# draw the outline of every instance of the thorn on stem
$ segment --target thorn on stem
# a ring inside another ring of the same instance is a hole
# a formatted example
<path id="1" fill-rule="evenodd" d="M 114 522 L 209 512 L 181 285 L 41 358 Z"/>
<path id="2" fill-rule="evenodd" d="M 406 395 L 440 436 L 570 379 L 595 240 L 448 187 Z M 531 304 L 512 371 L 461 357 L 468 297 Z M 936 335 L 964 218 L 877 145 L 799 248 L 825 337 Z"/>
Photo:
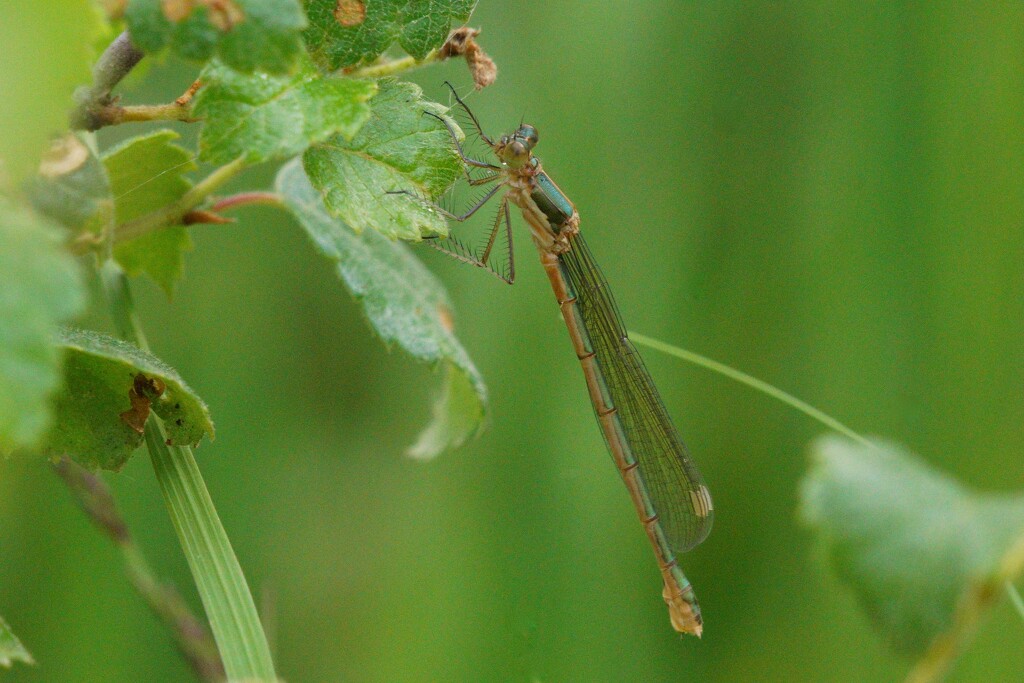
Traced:
<path id="1" fill-rule="evenodd" d="M 208 210 L 198 209 L 194 209 L 189 211 L 182 217 L 182 225 L 205 224 L 228 224 L 237 222 L 236 219 L 224 216 Z"/>

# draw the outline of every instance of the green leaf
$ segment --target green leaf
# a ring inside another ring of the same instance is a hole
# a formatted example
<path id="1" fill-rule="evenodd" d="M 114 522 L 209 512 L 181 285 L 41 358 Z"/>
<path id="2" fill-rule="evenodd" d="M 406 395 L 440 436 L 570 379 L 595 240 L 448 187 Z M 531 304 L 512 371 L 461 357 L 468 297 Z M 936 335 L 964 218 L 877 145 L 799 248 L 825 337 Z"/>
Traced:
<path id="1" fill-rule="evenodd" d="M 370 230 L 358 235 L 341 221 L 329 215 L 300 165 L 295 160 L 280 170 L 276 184 L 286 203 L 322 253 L 337 262 L 339 275 L 365 312 L 372 326 L 387 344 L 396 343 L 417 359 L 434 363 L 443 362 L 446 374 L 445 386 L 434 410 L 434 420 L 410 451 L 415 457 L 426 458 L 459 445 L 478 431 L 485 417 L 486 389 L 477 369 L 453 333 L 450 304 L 442 285 L 410 252 L 406 245 L 390 241 Z"/>
<path id="2" fill-rule="evenodd" d="M 130 0 L 124 15 L 134 43 L 146 52 L 158 51 L 169 45 L 181 57 L 203 61 L 216 56 L 229 66 L 242 72 L 263 71 L 270 73 L 284 73 L 291 70 L 302 51 L 300 35 L 307 24 L 298 0 Z"/>
<path id="3" fill-rule="evenodd" d="M 161 130 L 131 139 L 106 153 L 103 157 L 115 203 L 117 222 L 123 223 L 147 214 L 179 199 L 193 185 L 184 175 L 197 168 L 189 151 L 172 143 L 180 136 L 172 130 Z M 119 245 L 114 250 L 115 257 L 129 275 L 136 276 L 143 272 L 149 274 L 171 297 L 176 280 L 181 276 L 184 263 L 184 252 L 192 249 L 191 241 L 184 226 L 169 226 L 144 236 Z"/>
<path id="4" fill-rule="evenodd" d="M 448 188 L 460 175 L 462 167 L 448 132 L 440 121 L 424 112 L 443 114 L 446 110 L 439 105 L 423 100 L 420 88 L 414 84 L 382 80 L 379 94 L 371 100 L 372 116 L 350 142 L 339 135 L 309 148 L 303 156 L 304 167 L 312 183 L 320 191 L 327 209 L 358 233 L 370 228 L 392 239 L 417 240 L 424 236 L 447 235 L 447 222 L 422 199 L 436 197 Z M 407 191 L 417 196 L 389 194 L 396 191 Z"/>
<path id="5" fill-rule="evenodd" d="M 478 393 L 478 389 L 470 376 L 452 363 L 446 362 L 444 366 L 445 377 L 441 392 L 433 407 L 433 420 L 420 435 L 416 442 L 408 449 L 407 454 L 411 457 L 422 460 L 431 459 L 447 450 L 459 447 L 478 432 L 485 418 L 484 402 L 486 395 Z"/>
<path id="6" fill-rule="evenodd" d="M 110 186 L 116 202 L 116 213 L 118 222 L 123 223 L 147 214 L 180 198 L 193 184 L 183 175 L 197 168 L 189 150 L 172 143 L 181 136 L 172 130 L 164 129 L 129 139 L 104 154 L 103 161 L 110 179 Z"/>
<path id="7" fill-rule="evenodd" d="M 397 41 L 406 52 L 418 59 L 424 58 L 430 51 L 443 45 L 449 34 L 453 24 L 460 25 L 468 21 L 477 0 L 308 0 L 306 7 L 310 25 L 304 35 L 310 53 L 321 68 L 330 71 L 373 61 Z"/>
<path id="8" fill-rule="evenodd" d="M 55 402 L 55 421 L 44 442 L 43 453 L 54 458 L 67 455 L 83 466 L 92 469 L 120 470 L 143 439 L 142 428 L 150 410 L 162 418 L 170 445 L 196 445 L 205 434 L 213 438 L 214 428 L 206 405 L 185 383 L 174 369 L 150 354 L 131 344 L 94 332 L 68 329 L 61 332 L 58 341 L 65 353 L 64 385 Z M 164 391 L 150 389 L 140 393 L 137 378 L 141 374 L 144 380 L 158 380 Z"/>
<path id="9" fill-rule="evenodd" d="M 367 100 L 377 92 L 377 85 L 371 81 L 323 77 L 309 64 L 290 77 L 277 77 L 260 74 L 244 75 L 217 62 L 211 62 L 199 77 L 203 84 L 194 101 L 193 113 L 206 120 L 200 136 L 200 153 L 203 160 L 215 164 L 223 164 L 243 155 L 252 163 L 295 156 L 312 144 L 337 133 L 350 140 L 371 115 Z"/>
<path id="10" fill-rule="evenodd" d="M 916 456 L 893 444 L 881 442 L 870 448 L 835 436 L 818 440 L 811 449 L 812 467 L 802 486 L 802 517 L 820 535 L 836 573 L 851 586 L 868 615 L 896 650 L 919 655 L 932 648 L 927 657 L 952 656 L 955 647 L 973 627 L 981 613 L 1001 592 L 1001 585 L 1021 572 L 1024 550 L 1024 496 L 984 494 L 970 491 L 948 476 L 936 472 Z"/>
<path id="11" fill-rule="evenodd" d="M 89 83 L 93 38 L 101 29 L 101 21 L 90 0 L 35 0 L 31 2 L 4 2 L 0 33 L 4 64 L 0 71 L 0 92 L 3 98 L 0 115 L 0 186 L 15 186 L 34 172 L 50 138 L 67 129 L 68 112 L 72 106 L 72 95 L 76 87 Z"/>
<path id="12" fill-rule="evenodd" d="M 64 232 L 49 221 L 27 210 L 16 206 L 0 194 L 0 453 L 34 445 L 49 425 L 48 397 L 59 385 L 59 353 L 52 343 L 52 336 L 59 324 L 70 319 L 83 309 L 86 300 L 78 265 L 63 248 Z"/>
<path id="13" fill-rule="evenodd" d="M 113 220 L 113 204 L 105 168 L 95 152 L 95 137 L 92 133 L 77 132 L 68 134 L 52 144 L 40 167 L 40 173 L 27 183 L 28 192 L 36 209 L 67 227 L 77 234 L 85 231 L 99 233 Z"/>
<path id="14" fill-rule="evenodd" d="M 11 668 L 14 662 L 19 661 L 26 664 L 33 664 L 35 663 L 29 652 L 25 648 L 20 641 L 14 634 L 4 619 L 0 616 L 0 667 Z"/>
<path id="15" fill-rule="evenodd" d="M 193 249 L 193 243 L 186 229 L 181 226 L 166 227 L 115 247 L 114 252 L 115 259 L 124 269 L 126 273 L 132 276 L 145 272 L 164 290 L 169 297 L 173 295 L 174 286 L 182 274 L 184 266 L 184 253 Z"/>

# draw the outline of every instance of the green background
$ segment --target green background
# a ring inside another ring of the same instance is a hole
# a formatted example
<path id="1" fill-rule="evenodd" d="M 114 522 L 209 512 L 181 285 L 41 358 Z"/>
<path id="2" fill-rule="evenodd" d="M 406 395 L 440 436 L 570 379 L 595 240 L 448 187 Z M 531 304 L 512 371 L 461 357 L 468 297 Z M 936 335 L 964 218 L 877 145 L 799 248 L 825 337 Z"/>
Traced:
<path id="1" fill-rule="evenodd" d="M 184 280 L 172 304 L 149 282 L 136 288 L 151 345 L 209 402 L 219 435 L 196 454 L 269 627 L 280 675 L 290 681 L 560 681 L 899 680 L 911 664 L 886 648 L 848 591 L 831 577 L 812 538 L 795 517 L 808 442 L 822 430 L 802 415 L 739 385 L 652 352 L 644 356 L 715 497 L 716 525 L 708 541 L 681 560 L 705 611 L 704 640 L 677 636 L 670 627 L 652 554 L 602 443 L 564 327 L 524 229 L 518 229 L 518 280 L 514 288 L 421 247 L 424 258 L 451 289 L 458 332 L 491 388 L 490 427 L 476 442 L 429 464 L 402 456 L 426 421 L 440 376 L 381 346 L 331 270 L 292 221 L 271 209 L 248 209 L 237 225 L 198 227 Z M 500 68 L 498 84 L 468 101 L 491 132 L 513 128 L 523 117 L 539 128 L 544 166 L 573 200 L 630 328 L 711 356 L 792 391 L 862 432 L 897 439 L 971 486 L 1008 491 L 1021 487 L 1024 301 L 1024 6 L 1014 3 L 868 6 L 864 3 L 483 2 L 471 21 Z M 165 633 L 128 586 L 114 548 L 80 515 L 60 482 L 40 462 L 6 462 L 0 478 L 0 611 L 40 663 L 0 675 L 17 682 L 185 680 L 190 675 Z M 145 456 L 107 478 L 152 563 L 199 605 Z M 1024 626 L 1005 602 L 985 622 L 951 677 L 955 681 L 1013 680 L 1024 667 Z M 195 68 L 169 60 L 126 96 L 132 102 L 169 101 L 191 82 Z M 415 73 L 431 98 L 447 103 L 443 79 L 470 86 L 459 62 Z M 250 170 L 238 187 L 269 187 L 272 168 Z M 103 133 L 108 144 L 141 128 Z"/>

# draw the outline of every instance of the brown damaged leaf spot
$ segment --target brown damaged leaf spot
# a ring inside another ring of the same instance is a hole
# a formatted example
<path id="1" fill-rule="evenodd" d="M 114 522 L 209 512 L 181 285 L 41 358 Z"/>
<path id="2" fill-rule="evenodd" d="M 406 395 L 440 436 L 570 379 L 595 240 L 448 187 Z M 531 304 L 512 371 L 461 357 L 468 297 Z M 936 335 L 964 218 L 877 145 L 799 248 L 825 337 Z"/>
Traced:
<path id="1" fill-rule="evenodd" d="M 230 0 L 205 0 L 205 4 L 207 4 L 211 23 L 221 31 L 226 32 L 244 20 L 245 16 L 241 9 Z"/>
<path id="2" fill-rule="evenodd" d="M 497 76 L 497 67 L 495 63 L 478 44 L 475 39 L 479 34 L 480 30 L 464 26 L 453 31 L 446 42 L 439 51 L 439 58 L 443 60 L 455 56 L 464 56 L 470 69 L 477 91 L 494 83 Z"/>
<path id="3" fill-rule="evenodd" d="M 149 416 L 152 400 L 163 394 L 166 388 L 164 383 L 159 378 L 148 378 L 142 373 L 138 373 L 133 380 L 133 386 L 128 392 L 131 408 L 119 414 L 120 419 L 136 432 L 142 435 L 147 420 Z"/>
<path id="4" fill-rule="evenodd" d="M 161 11 L 168 20 L 172 22 L 177 23 L 185 19 L 191 13 L 195 6 L 195 0 L 161 0 Z"/>
<path id="5" fill-rule="evenodd" d="M 451 310 L 446 306 L 442 304 L 438 304 L 436 310 L 441 327 L 450 334 L 454 332 L 454 321 Z"/>
<path id="6" fill-rule="evenodd" d="M 363 23 L 366 17 L 366 10 L 365 3 L 360 0 L 338 0 L 333 14 L 338 24 L 344 27 L 352 27 Z"/>
<path id="7" fill-rule="evenodd" d="M 101 4 L 108 18 L 112 20 L 120 19 L 123 15 L 127 5 L 127 0 L 101 0 Z"/>
<path id="8" fill-rule="evenodd" d="M 244 20 L 245 16 L 242 10 L 231 0 L 161 0 L 161 11 L 170 22 L 178 23 L 188 17 L 198 5 L 206 7 L 210 23 L 222 32 L 227 32 Z"/>
<path id="9" fill-rule="evenodd" d="M 49 148 L 44 155 L 39 165 L 39 174 L 47 178 L 57 178 L 73 172 L 82 166 L 89 159 L 89 151 L 83 142 L 73 134 L 69 133 L 61 138 L 53 140 Z"/>

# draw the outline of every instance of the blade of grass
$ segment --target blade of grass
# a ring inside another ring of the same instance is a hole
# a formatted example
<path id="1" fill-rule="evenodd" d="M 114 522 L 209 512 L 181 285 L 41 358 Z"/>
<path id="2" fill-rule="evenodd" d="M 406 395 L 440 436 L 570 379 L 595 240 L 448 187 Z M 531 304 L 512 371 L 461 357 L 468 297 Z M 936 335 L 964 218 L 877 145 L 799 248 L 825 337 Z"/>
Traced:
<path id="1" fill-rule="evenodd" d="M 244 575 L 206 487 L 190 447 L 168 446 L 162 423 L 155 414 L 146 421 L 145 438 L 151 460 L 173 524 L 194 579 L 229 679 L 270 682 L 277 680 L 267 640 Z M 107 260 L 101 274 L 111 307 L 112 316 L 120 335 L 148 351 L 148 346 L 136 316 L 127 278 L 116 263 Z"/>
<path id="2" fill-rule="evenodd" d="M 712 371 L 759 391 L 805 414 L 829 428 L 848 437 L 861 444 L 872 447 L 871 442 L 833 417 L 788 393 L 766 382 L 719 362 L 701 355 L 641 334 L 630 331 L 629 338 L 638 344 L 667 354 Z"/>
<path id="3" fill-rule="evenodd" d="M 1005 585 L 1006 589 L 1011 601 L 1023 622 L 1024 620 L 1024 601 L 1012 581 L 1008 580 Z"/>

